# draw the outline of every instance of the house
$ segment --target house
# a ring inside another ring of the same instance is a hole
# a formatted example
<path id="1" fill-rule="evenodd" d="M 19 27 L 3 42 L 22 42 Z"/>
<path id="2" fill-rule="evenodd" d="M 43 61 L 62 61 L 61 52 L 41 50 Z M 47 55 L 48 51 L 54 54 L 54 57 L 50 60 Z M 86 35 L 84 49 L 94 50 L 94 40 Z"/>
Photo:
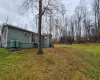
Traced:
<path id="1" fill-rule="evenodd" d="M 34 48 L 39 46 L 37 46 L 38 44 L 38 34 L 31 31 L 27 30 L 14 26 L 7 24 L 5 25 L 3 25 L 3 27 L 1 31 L 1 41 L 2 47 L 6 48 L 10 48 L 11 41 L 14 40 L 16 41 L 17 40 L 21 41 L 20 42 L 20 48 Z M 42 48 L 46 48 L 50 47 L 51 35 L 42 35 L 41 38 L 41 46 Z"/>

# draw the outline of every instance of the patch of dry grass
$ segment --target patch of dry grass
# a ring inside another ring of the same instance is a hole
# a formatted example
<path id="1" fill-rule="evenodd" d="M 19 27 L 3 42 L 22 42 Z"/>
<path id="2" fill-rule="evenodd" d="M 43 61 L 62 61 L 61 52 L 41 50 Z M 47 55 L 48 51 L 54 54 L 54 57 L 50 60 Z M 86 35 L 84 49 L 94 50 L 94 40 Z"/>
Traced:
<path id="1" fill-rule="evenodd" d="M 7 50 L 1 49 L 0 50 L 0 80 L 94 80 L 94 78 L 90 75 L 91 69 L 92 71 L 92 66 L 90 64 L 80 57 L 79 52 L 77 50 L 70 48 L 62 48 L 58 47 L 60 48 L 53 48 L 43 49 L 43 50 L 45 54 L 41 55 L 37 55 L 36 52 L 38 50 L 34 49 L 24 49 L 20 51 L 16 52 L 8 52 Z"/>

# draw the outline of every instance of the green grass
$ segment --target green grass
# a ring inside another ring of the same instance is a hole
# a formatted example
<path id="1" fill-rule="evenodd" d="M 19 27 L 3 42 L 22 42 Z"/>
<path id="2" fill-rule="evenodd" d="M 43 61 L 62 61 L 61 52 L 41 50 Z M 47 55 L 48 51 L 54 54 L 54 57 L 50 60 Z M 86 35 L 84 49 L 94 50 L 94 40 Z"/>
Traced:
<path id="1" fill-rule="evenodd" d="M 77 50 L 79 50 L 81 57 L 91 65 L 93 69 L 90 74 L 93 76 L 91 77 L 93 77 L 97 80 L 99 80 L 100 78 L 100 44 L 75 44 L 71 45 L 55 45 L 56 47 L 60 47 L 58 46 L 68 48 L 73 48 Z"/>
<path id="2" fill-rule="evenodd" d="M 75 44 L 71 46 L 67 45 L 55 45 L 55 48 L 51 48 L 43 49 L 44 53 L 45 54 L 39 55 L 36 54 L 37 50 L 38 49 L 24 49 L 20 51 L 10 52 L 6 49 L 0 49 L 0 80 L 99 80 L 100 76 L 100 51 L 99 46 L 100 44 Z"/>
<path id="3" fill-rule="evenodd" d="M 73 48 L 80 50 L 81 50 L 92 53 L 96 54 L 100 54 L 100 44 L 74 44 L 72 45 L 55 45 L 55 47 L 66 47 L 64 48 L 68 47 Z"/>

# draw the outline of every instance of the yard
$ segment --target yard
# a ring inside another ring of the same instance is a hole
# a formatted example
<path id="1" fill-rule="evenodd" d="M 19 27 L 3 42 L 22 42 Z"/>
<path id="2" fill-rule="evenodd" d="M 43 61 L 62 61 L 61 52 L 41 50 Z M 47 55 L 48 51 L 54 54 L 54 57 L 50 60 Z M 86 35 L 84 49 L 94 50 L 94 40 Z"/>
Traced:
<path id="1" fill-rule="evenodd" d="M 6 49 L 0 49 L 0 80 L 100 80 L 100 44 L 83 44 L 65 45 L 61 45 L 57 44 L 56 46 L 55 44 L 55 48 L 48 48 L 43 49 L 45 54 L 41 55 L 37 55 L 36 53 L 37 49 L 24 49 L 20 51 L 12 52 L 8 52 L 8 50 Z"/>

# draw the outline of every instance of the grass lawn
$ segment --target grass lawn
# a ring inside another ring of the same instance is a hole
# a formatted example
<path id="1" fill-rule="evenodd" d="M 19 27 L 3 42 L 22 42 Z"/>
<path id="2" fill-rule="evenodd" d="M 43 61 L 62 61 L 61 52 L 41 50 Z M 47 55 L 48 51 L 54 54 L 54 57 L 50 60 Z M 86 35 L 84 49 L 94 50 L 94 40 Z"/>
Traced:
<path id="1" fill-rule="evenodd" d="M 37 49 L 24 49 L 20 51 L 12 52 L 8 52 L 8 50 L 6 49 L 0 49 L 0 80 L 100 80 L 100 49 L 100 44 L 75 44 L 71 46 L 67 45 L 55 45 L 55 48 L 51 48 L 43 49 L 43 50 L 45 54 L 41 55 L 37 55 L 36 53 Z"/>

